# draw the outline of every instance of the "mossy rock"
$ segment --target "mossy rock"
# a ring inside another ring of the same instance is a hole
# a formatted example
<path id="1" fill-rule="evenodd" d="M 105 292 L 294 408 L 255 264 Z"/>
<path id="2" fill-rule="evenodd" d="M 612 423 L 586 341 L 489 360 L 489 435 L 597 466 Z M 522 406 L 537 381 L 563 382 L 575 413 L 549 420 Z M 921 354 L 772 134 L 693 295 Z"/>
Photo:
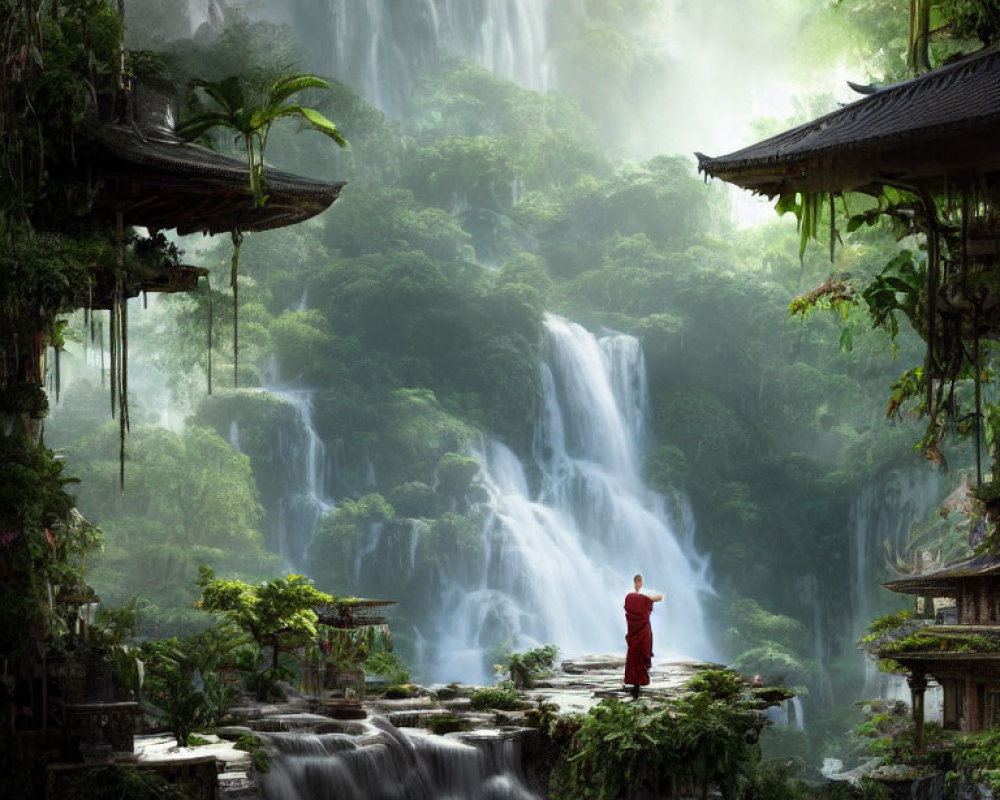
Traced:
<path id="1" fill-rule="evenodd" d="M 411 684 L 405 684 L 401 685 L 394 685 L 386 687 L 384 694 L 385 699 L 409 699 L 415 697 L 418 692 L 415 686 Z"/>
<path id="2" fill-rule="evenodd" d="M 442 735 L 448 733 L 467 730 L 469 726 L 466 720 L 453 714 L 440 714 L 428 717 L 428 728 L 433 734 Z"/>
<path id="3" fill-rule="evenodd" d="M 751 689 L 751 692 L 755 699 L 770 706 L 779 704 L 796 696 L 796 694 L 782 687 L 761 687 Z"/>

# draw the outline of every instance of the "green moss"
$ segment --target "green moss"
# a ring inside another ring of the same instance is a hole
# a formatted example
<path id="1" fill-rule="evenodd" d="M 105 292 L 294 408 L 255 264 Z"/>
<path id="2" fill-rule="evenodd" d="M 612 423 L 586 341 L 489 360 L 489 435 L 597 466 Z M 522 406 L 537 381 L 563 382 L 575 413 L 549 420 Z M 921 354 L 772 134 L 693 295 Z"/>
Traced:
<path id="1" fill-rule="evenodd" d="M 889 643 L 880 649 L 880 654 L 889 656 L 920 652 L 986 653 L 1000 651 L 1000 640 L 994 637 L 976 634 L 952 633 L 938 633 L 922 631 Z"/>
<path id="2" fill-rule="evenodd" d="M 412 684 L 403 684 L 401 685 L 394 685 L 386 687 L 384 693 L 385 699 L 409 699 L 416 696 L 417 690 Z"/>
<path id="3" fill-rule="evenodd" d="M 504 710 L 520 710 L 528 708 L 530 704 L 522 700 L 516 690 L 501 688 L 481 688 L 472 692 L 471 697 L 472 708 L 479 710 L 493 709 Z"/>
<path id="4" fill-rule="evenodd" d="M 268 772 L 270 768 L 270 762 L 268 754 L 263 748 L 259 738 L 251 734 L 242 734 L 234 745 L 234 749 L 244 751 L 250 754 L 254 768 L 257 772 L 264 773 Z"/>
<path id="5" fill-rule="evenodd" d="M 428 720 L 428 728 L 437 735 L 464 730 L 467 727 L 462 719 L 454 714 L 446 713 L 442 714 L 432 715 Z"/>

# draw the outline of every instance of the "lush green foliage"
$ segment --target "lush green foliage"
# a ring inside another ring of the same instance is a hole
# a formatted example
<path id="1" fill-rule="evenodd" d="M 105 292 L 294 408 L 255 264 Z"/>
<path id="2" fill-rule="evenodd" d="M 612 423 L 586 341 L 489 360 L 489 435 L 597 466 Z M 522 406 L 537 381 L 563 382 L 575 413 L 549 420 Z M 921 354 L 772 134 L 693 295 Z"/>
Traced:
<path id="1" fill-rule="evenodd" d="M 50 431 L 81 437 L 62 449 L 84 478 L 78 493 L 79 508 L 90 518 L 101 521 L 105 546 L 100 556 L 92 558 L 88 578 L 107 604 L 116 606 L 137 595 L 151 602 L 143 613 L 142 630 L 147 635 L 170 636 L 204 627 L 206 621 L 191 607 L 197 596 L 194 586 L 199 565 L 205 564 L 246 575 L 263 576 L 278 568 L 277 559 L 265 550 L 260 528 L 262 514 L 250 461 L 207 428 L 189 428 L 181 434 L 159 427 L 139 426 L 143 412 L 137 404 L 128 459 L 128 489 L 123 495 L 118 488 L 118 432 L 115 425 L 101 422 L 100 395 L 81 386 L 67 393 L 53 413 Z"/>
<path id="2" fill-rule="evenodd" d="M 256 585 L 252 585 L 239 580 L 216 578 L 212 569 L 203 566 L 199 570 L 199 585 L 202 591 L 200 606 L 206 611 L 220 613 L 242 630 L 249 634 L 259 647 L 270 647 L 272 651 L 271 669 L 278 669 L 278 654 L 315 638 L 317 634 L 317 619 L 316 608 L 332 603 L 333 599 L 330 595 L 319 591 L 303 576 L 293 574 Z"/>
<path id="3" fill-rule="evenodd" d="M 875 618 L 869 625 L 869 635 L 873 638 L 892 631 L 909 621 L 913 615 L 911 611 L 907 610 L 901 611 Z"/>
<path id="4" fill-rule="evenodd" d="M 521 653 L 512 653 L 508 660 L 507 671 L 514 687 L 518 689 L 532 688 L 538 678 L 545 677 L 551 673 L 554 668 L 558 650 L 554 645 L 546 645 Z"/>
<path id="5" fill-rule="evenodd" d="M 485 687 L 474 690 L 470 696 L 472 708 L 479 710 L 493 709 L 504 710 L 518 710 L 527 708 L 529 704 L 522 700 L 516 690 L 512 688 L 494 687 Z"/>
<path id="6" fill-rule="evenodd" d="M 742 679 L 737 673 L 727 669 L 717 669 L 713 668 L 702 670 L 687 682 L 685 688 L 690 691 L 698 693 L 703 693 L 713 700 L 727 702 L 737 701 L 744 693 L 746 688 Z"/>
<path id="7" fill-rule="evenodd" d="M 138 650 L 145 666 L 145 677 L 141 694 L 144 711 L 173 734 L 179 747 L 186 747 L 194 731 L 207 730 L 218 725 L 235 697 L 235 689 L 222 683 L 215 670 L 244 641 L 225 625 L 182 639 L 174 638 L 146 641 Z"/>
<path id="8" fill-rule="evenodd" d="M 715 785 L 725 798 L 739 798 L 757 762 L 756 746 L 751 744 L 763 723 L 762 715 L 746 706 L 713 699 L 708 693 L 699 692 L 687 698 L 663 703 L 623 703 L 606 699 L 587 714 L 572 741 L 567 759 L 556 777 L 556 786 L 569 796 L 602 800 L 633 796 L 643 791 L 675 796 L 679 792 L 704 791 Z"/>
<path id="9" fill-rule="evenodd" d="M 26 442 L 17 436 L 0 437 L 0 532 L 4 540 L 1 566 L 4 576 L 0 592 L 0 651 L 15 657 L 25 654 L 30 644 L 25 635 L 26 624 L 37 639 L 58 642 L 66 632 L 66 622 L 48 601 L 50 585 L 68 594 L 83 590 L 88 555 L 101 547 L 101 533 L 75 511 L 72 498 L 65 486 L 75 480 L 63 476 L 64 465 L 43 445 Z"/>
<path id="10" fill-rule="evenodd" d="M 884 644 L 879 651 L 889 657 L 914 652 L 953 652 L 960 653 L 983 652 L 996 652 L 999 644 L 998 637 L 976 634 L 918 632 Z"/>
<path id="11" fill-rule="evenodd" d="M 733 602 L 729 609 L 728 618 L 730 626 L 726 632 L 727 642 L 735 654 L 766 640 L 774 642 L 790 650 L 800 652 L 805 651 L 808 645 L 808 633 L 804 625 L 794 618 L 783 615 L 769 613 L 754 600 L 744 599 Z"/>

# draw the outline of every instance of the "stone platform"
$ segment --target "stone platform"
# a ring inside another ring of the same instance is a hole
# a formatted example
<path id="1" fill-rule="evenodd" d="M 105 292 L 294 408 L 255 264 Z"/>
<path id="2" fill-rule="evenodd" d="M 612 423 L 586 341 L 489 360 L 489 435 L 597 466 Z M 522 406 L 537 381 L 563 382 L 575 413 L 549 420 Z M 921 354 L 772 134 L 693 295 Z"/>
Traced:
<path id="1" fill-rule="evenodd" d="M 241 724 L 218 730 L 218 735 L 203 735 L 209 743 L 195 747 L 178 747 L 170 735 L 135 736 L 135 754 L 139 765 L 151 767 L 202 763 L 208 756 L 215 759 L 218 771 L 218 797 L 222 800 L 259 800 L 261 795 L 256 785 L 250 755 L 233 747 L 240 733 L 295 731 L 324 733 L 338 732 L 365 737 L 368 725 L 325 715 L 322 700 L 290 691 L 287 703 L 263 704 L 247 701 L 231 709 L 231 715 L 239 719 Z M 425 731 L 432 719 L 447 713 L 461 719 L 467 735 L 515 735 L 524 727 L 524 711 L 473 711 L 469 697 L 479 686 L 451 685 L 418 689 L 415 697 L 403 699 L 370 698 L 360 705 L 366 717 L 382 717 L 396 727 Z M 622 683 L 625 656 L 616 654 L 596 654 L 564 659 L 551 677 L 539 680 L 534 688 L 520 693 L 529 701 L 557 705 L 559 715 L 585 713 L 607 697 L 615 697 L 624 702 L 635 702 Z M 699 671 L 721 665 L 683 659 L 662 658 L 653 660 L 649 686 L 644 687 L 638 703 L 648 698 L 660 699 L 681 693 L 683 685 Z"/>

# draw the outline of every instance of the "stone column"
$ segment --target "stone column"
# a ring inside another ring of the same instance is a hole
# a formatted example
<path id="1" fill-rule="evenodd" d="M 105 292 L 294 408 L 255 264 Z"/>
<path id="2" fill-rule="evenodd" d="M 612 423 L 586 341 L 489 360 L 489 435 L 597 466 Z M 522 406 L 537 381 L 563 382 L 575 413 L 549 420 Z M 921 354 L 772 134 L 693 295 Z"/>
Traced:
<path id="1" fill-rule="evenodd" d="M 923 673 L 915 672 L 908 677 L 908 684 L 911 690 L 912 710 L 914 725 L 914 746 L 918 752 L 922 751 L 924 746 L 924 699 L 928 681 Z"/>

